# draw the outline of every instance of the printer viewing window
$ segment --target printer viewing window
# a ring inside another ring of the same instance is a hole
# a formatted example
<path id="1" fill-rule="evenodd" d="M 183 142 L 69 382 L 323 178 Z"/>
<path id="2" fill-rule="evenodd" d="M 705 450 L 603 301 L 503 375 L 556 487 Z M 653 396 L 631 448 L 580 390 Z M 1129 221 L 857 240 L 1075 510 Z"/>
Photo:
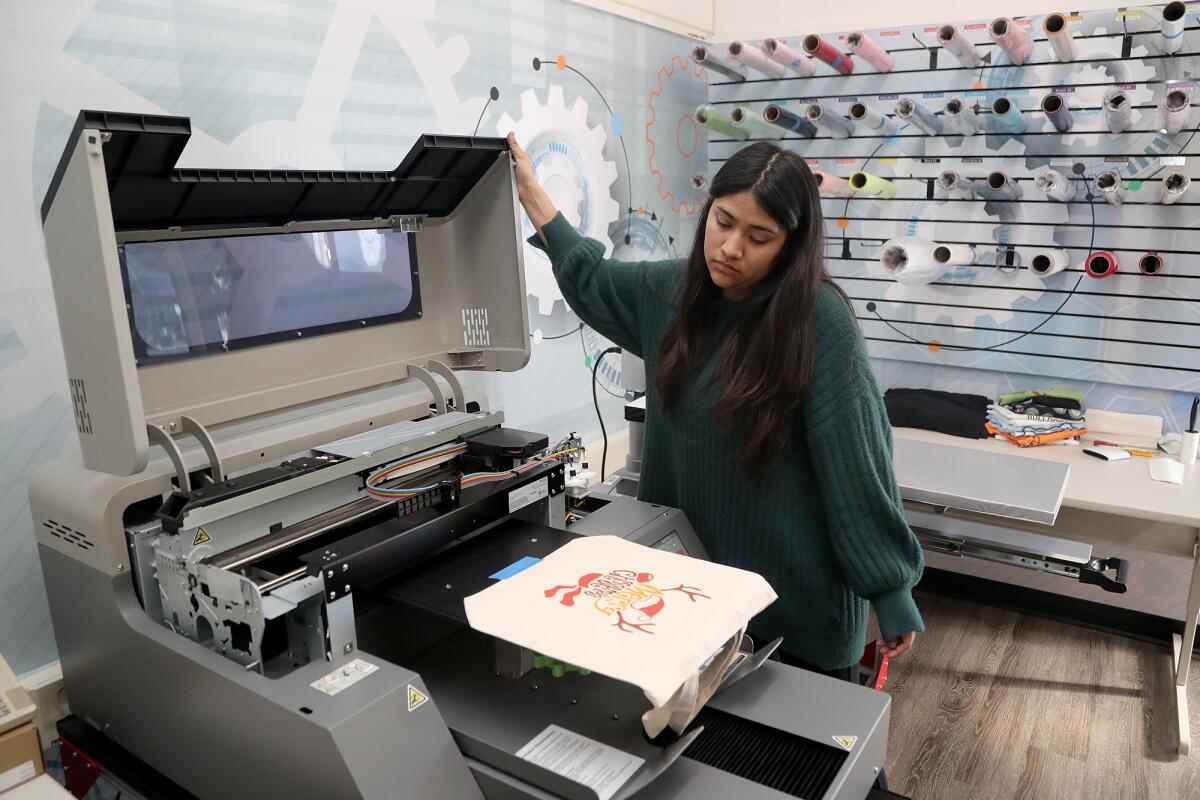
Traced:
<path id="1" fill-rule="evenodd" d="M 420 301 L 414 234 L 383 230 L 355 230 L 156 241 L 125 244 L 120 254 L 136 358 L 142 364 L 254 346 L 288 339 L 419 317 Z"/>

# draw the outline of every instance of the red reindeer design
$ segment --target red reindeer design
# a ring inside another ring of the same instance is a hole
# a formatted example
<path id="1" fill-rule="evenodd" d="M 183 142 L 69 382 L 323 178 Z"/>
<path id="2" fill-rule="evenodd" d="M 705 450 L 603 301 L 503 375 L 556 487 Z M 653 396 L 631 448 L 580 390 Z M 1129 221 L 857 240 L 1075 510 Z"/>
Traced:
<path id="1" fill-rule="evenodd" d="M 630 604 L 629 610 L 636 613 L 632 620 L 627 620 L 621 611 L 617 611 L 617 621 L 613 625 L 624 632 L 638 631 L 652 635 L 654 631 L 648 629 L 654 626 L 654 618 L 665 608 L 666 602 L 661 592 L 677 591 L 683 593 L 693 603 L 698 597 L 712 599 L 695 587 L 682 585 L 659 591 L 655 596 L 641 599 Z M 549 599 L 563 592 L 558 601 L 562 606 L 573 607 L 577 596 L 589 587 L 593 582 L 602 577 L 604 573 L 592 572 L 582 575 L 575 584 L 559 585 L 544 590 L 544 596 Z M 641 572 L 631 576 L 639 584 L 647 584 L 655 578 L 652 573 Z"/>
<path id="2" fill-rule="evenodd" d="M 544 597 L 549 598 L 553 597 L 558 592 L 564 590 L 568 590 L 559 600 L 559 604 L 570 607 L 574 605 L 574 599 L 597 578 L 601 577 L 602 573 L 593 572 L 582 575 L 576 585 L 561 585 L 553 587 L 544 591 Z"/>

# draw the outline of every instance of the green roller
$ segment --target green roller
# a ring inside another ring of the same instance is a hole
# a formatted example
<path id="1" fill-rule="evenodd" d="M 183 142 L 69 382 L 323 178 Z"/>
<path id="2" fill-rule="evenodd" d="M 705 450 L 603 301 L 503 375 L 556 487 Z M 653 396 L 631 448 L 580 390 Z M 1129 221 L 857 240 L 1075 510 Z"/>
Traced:
<path id="1" fill-rule="evenodd" d="M 865 172 L 859 171 L 850 175 L 849 182 L 851 188 L 857 192 L 889 200 L 895 196 L 896 186 L 893 181 Z"/>
<path id="2" fill-rule="evenodd" d="M 538 669 L 549 669 L 553 677 L 560 678 L 568 671 L 575 672 L 583 676 L 590 675 L 590 670 L 573 665 L 547 656 L 535 654 L 533 660 L 533 668 Z"/>
<path id="3" fill-rule="evenodd" d="M 693 119 L 697 125 L 725 135 L 734 138 L 743 140 L 749 137 L 750 133 L 743 128 L 734 126 L 730 118 L 711 105 L 706 104 L 698 107 L 694 113 Z"/>

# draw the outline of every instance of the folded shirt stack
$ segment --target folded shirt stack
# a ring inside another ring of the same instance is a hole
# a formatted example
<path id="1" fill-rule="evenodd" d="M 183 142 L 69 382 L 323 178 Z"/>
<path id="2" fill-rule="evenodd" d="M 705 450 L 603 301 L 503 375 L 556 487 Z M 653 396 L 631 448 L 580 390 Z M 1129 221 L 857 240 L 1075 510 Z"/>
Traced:
<path id="1" fill-rule="evenodd" d="M 1043 391 L 1025 391 L 1001 395 L 996 403 L 989 405 L 986 426 L 988 432 L 1022 448 L 1054 443 L 1073 443 L 1089 430 L 1082 407 L 1082 393 L 1061 389 L 1052 389 Z"/>

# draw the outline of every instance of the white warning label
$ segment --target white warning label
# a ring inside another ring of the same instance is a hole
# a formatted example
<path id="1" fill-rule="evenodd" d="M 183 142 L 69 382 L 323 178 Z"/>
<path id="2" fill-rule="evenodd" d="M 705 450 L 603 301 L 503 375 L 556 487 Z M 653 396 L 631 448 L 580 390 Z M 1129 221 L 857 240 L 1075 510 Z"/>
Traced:
<path id="1" fill-rule="evenodd" d="M 548 483 L 548 475 L 541 479 L 518 489 L 512 491 L 509 495 L 509 513 L 513 513 L 518 510 L 534 503 L 549 496 Z"/>
<path id="2" fill-rule="evenodd" d="M 361 659 L 356 659 L 310 684 L 315 689 L 328 695 L 333 696 L 352 686 L 380 668 L 376 665 L 372 664 Z"/>

